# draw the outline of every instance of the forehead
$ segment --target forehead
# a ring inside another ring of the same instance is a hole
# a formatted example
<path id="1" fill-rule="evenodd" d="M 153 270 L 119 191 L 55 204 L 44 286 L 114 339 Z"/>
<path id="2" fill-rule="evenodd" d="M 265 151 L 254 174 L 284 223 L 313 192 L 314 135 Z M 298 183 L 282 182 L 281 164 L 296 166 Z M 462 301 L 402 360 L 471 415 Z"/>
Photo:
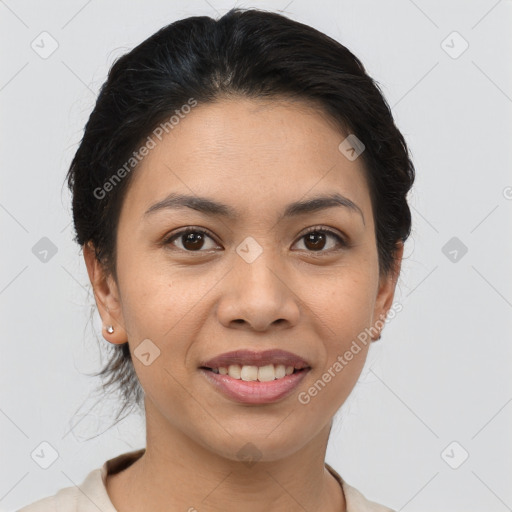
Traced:
<path id="1" fill-rule="evenodd" d="M 135 209 L 145 209 L 171 192 L 215 196 L 236 205 L 237 209 L 264 209 L 272 204 L 288 202 L 321 192 L 338 192 L 348 197 L 362 208 L 371 208 L 362 159 L 348 160 L 337 147 L 347 137 L 318 108 L 298 101 L 237 98 L 220 100 L 214 103 L 199 104 L 187 114 L 182 116 L 169 132 L 164 134 L 161 141 L 155 138 L 156 144 L 143 159 L 135 170 L 126 198 Z"/>

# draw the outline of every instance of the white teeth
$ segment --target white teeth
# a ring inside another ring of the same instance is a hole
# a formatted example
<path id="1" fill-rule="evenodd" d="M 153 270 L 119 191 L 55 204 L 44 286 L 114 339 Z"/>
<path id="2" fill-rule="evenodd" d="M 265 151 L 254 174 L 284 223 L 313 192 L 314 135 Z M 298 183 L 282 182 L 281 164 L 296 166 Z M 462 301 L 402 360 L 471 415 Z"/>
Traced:
<path id="1" fill-rule="evenodd" d="M 273 363 L 262 367 L 259 367 L 257 377 L 259 381 L 271 381 L 275 379 L 275 374 L 274 367 Z"/>
<path id="2" fill-rule="evenodd" d="M 258 367 L 256 366 L 250 366 L 244 365 L 241 369 L 241 379 L 245 381 L 253 381 L 257 380 L 258 376 Z"/>
<path id="3" fill-rule="evenodd" d="M 252 365 L 242 365 L 234 364 L 227 367 L 221 367 L 211 370 L 215 373 L 223 375 L 228 375 L 235 379 L 247 381 L 256 381 L 265 382 L 279 379 L 292 374 L 294 371 L 294 366 L 286 366 L 282 364 L 275 365 L 271 364 L 260 367 Z"/>
<path id="4" fill-rule="evenodd" d="M 228 369 L 228 375 L 233 378 L 237 379 L 241 379 L 241 368 L 240 366 L 236 364 L 237 365 L 230 365 Z"/>
<path id="5" fill-rule="evenodd" d="M 283 378 L 286 374 L 286 370 L 285 365 L 279 364 L 281 365 L 276 365 L 275 370 L 276 374 L 276 378 Z"/>

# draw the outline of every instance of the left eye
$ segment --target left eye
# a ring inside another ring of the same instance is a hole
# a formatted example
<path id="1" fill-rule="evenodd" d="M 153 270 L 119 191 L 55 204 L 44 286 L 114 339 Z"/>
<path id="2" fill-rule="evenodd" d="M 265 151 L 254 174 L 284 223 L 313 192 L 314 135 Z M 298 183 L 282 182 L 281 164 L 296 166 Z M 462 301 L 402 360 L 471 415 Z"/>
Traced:
<path id="1" fill-rule="evenodd" d="M 172 235 L 164 241 L 164 245 L 171 244 L 176 245 L 174 241 L 179 241 L 182 246 L 178 248 L 189 252 L 202 252 L 213 249 L 217 246 L 212 238 L 207 231 L 199 228 L 189 228 Z M 304 240 L 305 251 L 314 252 L 327 252 L 336 248 L 336 245 L 343 247 L 348 247 L 346 241 L 339 235 L 333 231 L 327 229 L 313 228 L 300 237 L 299 241 Z M 328 237 L 335 240 L 327 250 L 323 250 L 327 244 Z M 206 238 L 213 242 L 213 247 L 204 247 Z"/>
<path id="2" fill-rule="evenodd" d="M 336 249 L 336 242 L 338 246 L 345 247 L 348 245 L 342 237 L 333 231 L 326 229 L 316 228 L 312 228 L 300 238 L 300 240 L 304 239 L 304 245 L 306 245 L 306 250 L 313 252 L 326 252 Z M 326 241 L 328 237 L 336 240 L 333 246 L 324 251 L 321 249 L 325 249 Z M 307 247 L 308 244 L 311 247 Z"/>

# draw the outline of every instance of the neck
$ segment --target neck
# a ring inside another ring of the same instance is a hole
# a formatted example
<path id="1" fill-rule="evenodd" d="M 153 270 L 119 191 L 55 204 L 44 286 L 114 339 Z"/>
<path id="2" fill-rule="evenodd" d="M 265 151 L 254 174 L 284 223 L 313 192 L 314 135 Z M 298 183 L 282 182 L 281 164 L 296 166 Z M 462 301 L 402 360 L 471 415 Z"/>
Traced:
<path id="1" fill-rule="evenodd" d="M 344 497 L 340 485 L 324 466 L 325 454 L 331 424 L 327 425 L 313 440 L 295 452 L 277 460 L 233 460 L 213 452 L 194 441 L 182 431 L 155 417 L 155 412 L 146 403 L 147 434 L 145 454 L 124 471 L 107 479 L 107 490 L 116 509 L 120 512 L 170 511 L 209 512 L 231 510 L 236 503 L 246 512 L 291 512 L 309 510 L 321 510 L 327 512 L 342 512 L 346 510 Z M 248 447 L 246 451 L 257 459 L 257 449 Z"/>

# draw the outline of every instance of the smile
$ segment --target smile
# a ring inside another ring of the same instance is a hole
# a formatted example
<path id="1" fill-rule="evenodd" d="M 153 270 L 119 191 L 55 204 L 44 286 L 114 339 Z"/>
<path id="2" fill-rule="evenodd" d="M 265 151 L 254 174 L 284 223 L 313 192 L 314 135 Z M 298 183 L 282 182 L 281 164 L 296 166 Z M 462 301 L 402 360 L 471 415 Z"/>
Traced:
<path id="1" fill-rule="evenodd" d="M 282 400 L 293 392 L 311 369 L 307 361 L 295 354 L 286 351 L 273 349 L 259 352 L 248 350 L 241 350 L 225 353 L 203 362 L 199 368 L 201 373 L 213 387 L 225 397 L 235 402 L 247 404 L 268 404 Z"/>

